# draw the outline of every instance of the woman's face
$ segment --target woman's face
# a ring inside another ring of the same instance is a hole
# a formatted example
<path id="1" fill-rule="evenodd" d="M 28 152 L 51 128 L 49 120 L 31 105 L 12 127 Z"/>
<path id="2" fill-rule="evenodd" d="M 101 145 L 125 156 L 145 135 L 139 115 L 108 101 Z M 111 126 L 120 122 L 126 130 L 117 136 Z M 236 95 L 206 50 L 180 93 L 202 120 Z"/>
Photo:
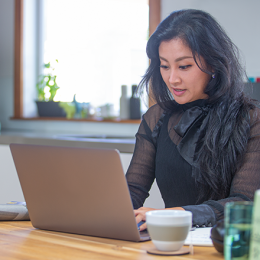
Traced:
<path id="1" fill-rule="evenodd" d="M 205 89 L 211 77 L 211 76 L 200 70 L 195 61 L 192 54 L 190 48 L 183 44 L 182 39 L 171 39 L 173 40 L 161 42 L 159 48 L 160 68 L 160 72 L 165 83 L 172 94 L 176 102 L 180 104 L 184 104 L 190 102 L 200 99 L 207 99 L 208 97 L 204 92 Z M 200 56 L 201 64 L 199 60 L 200 59 L 196 59 L 200 67 L 206 68 L 204 59 Z"/>

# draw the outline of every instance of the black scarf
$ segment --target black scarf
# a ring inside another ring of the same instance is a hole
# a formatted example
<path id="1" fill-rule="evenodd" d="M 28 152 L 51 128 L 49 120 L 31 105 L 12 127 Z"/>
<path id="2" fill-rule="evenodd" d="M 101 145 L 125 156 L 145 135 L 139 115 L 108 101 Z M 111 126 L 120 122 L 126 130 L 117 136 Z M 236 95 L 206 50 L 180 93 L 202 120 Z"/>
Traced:
<path id="1" fill-rule="evenodd" d="M 207 115 L 210 108 L 208 104 L 207 100 L 196 100 L 196 101 L 182 105 L 180 105 L 184 112 L 178 124 L 173 128 L 176 132 L 182 139 L 180 143 L 178 144 L 177 148 L 180 154 L 192 167 L 192 175 L 197 181 L 202 183 L 202 181 L 199 169 L 199 165 L 195 157 L 195 152 L 197 144 L 198 139 L 202 128 L 204 127 L 203 122 Z"/>

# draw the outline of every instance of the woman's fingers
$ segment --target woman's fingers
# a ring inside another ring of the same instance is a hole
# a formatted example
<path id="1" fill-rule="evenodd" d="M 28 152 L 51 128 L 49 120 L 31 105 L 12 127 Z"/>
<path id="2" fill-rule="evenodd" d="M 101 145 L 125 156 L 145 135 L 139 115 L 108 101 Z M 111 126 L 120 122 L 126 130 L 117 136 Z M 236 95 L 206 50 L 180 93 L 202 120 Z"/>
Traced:
<path id="1" fill-rule="evenodd" d="M 143 231 L 143 230 L 147 229 L 147 226 L 145 222 L 144 224 L 143 224 L 139 227 L 139 231 Z"/>
<path id="2" fill-rule="evenodd" d="M 135 218 L 136 218 L 136 222 L 137 224 L 142 221 L 145 221 L 146 219 L 146 212 L 153 210 L 156 210 L 152 208 L 140 207 L 142 208 L 140 208 L 136 210 L 134 210 Z M 140 231 L 142 231 L 146 229 L 147 227 L 145 222 L 144 224 L 142 224 L 139 228 Z"/>
<path id="3" fill-rule="evenodd" d="M 138 214 L 138 216 L 137 214 L 135 220 L 136 218 L 136 222 L 137 224 L 141 221 L 145 221 L 145 219 L 143 219 L 143 215 L 142 214 Z"/>

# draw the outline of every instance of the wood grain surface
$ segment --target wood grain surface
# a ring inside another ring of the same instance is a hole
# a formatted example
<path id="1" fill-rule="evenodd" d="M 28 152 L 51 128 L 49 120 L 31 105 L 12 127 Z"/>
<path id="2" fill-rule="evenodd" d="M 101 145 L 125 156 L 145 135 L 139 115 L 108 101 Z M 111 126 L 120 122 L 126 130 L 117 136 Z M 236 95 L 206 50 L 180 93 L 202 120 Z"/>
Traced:
<path id="1" fill-rule="evenodd" d="M 17 259 L 21 260 L 28 259 L 32 259 L 36 260 L 41 259 L 71 259 L 75 260 L 82 259 L 124 259 L 167 259 L 173 259 L 177 260 L 184 259 L 198 259 L 196 260 L 208 259 L 212 260 L 223 259 L 223 256 L 214 249 L 214 247 L 193 247 L 193 254 L 178 256 L 159 256 L 148 254 L 147 251 L 154 246 L 151 241 L 138 243 L 133 242 L 102 238 L 71 234 L 36 229 L 32 226 L 30 221 L 0 221 L 0 259 L 9 260 Z"/>

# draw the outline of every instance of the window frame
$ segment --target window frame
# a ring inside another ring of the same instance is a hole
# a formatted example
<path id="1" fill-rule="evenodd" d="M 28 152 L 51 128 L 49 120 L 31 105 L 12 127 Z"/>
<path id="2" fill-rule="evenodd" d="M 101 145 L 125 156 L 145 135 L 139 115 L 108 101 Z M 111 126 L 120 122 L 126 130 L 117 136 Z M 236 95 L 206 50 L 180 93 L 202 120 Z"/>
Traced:
<path id="1" fill-rule="evenodd" d="M 41 117 L 33 118 L 27 118 L 23 117 L 23 16 L 24 0 L 15 0 L 15 25 L 14 34 L 15 32 L 14 39 L 14 115 L 11 119 L 38 120 L 70 120 L 72 119 L 60 118 L 39 118 Z M 149 0 L 149 36 L 154 32 L 161 20 L 161 0 Z M 140 120 L 102 120 L 102 122 L 106 121 L 110 122 L 133 123 L 140 123 Z M 76 119 L 72 121 L 93 121 L 97 122 L 99 120 L 87 119 Z M 149 101 L 149 106 L 153 105 L 152 101 Z"/>

